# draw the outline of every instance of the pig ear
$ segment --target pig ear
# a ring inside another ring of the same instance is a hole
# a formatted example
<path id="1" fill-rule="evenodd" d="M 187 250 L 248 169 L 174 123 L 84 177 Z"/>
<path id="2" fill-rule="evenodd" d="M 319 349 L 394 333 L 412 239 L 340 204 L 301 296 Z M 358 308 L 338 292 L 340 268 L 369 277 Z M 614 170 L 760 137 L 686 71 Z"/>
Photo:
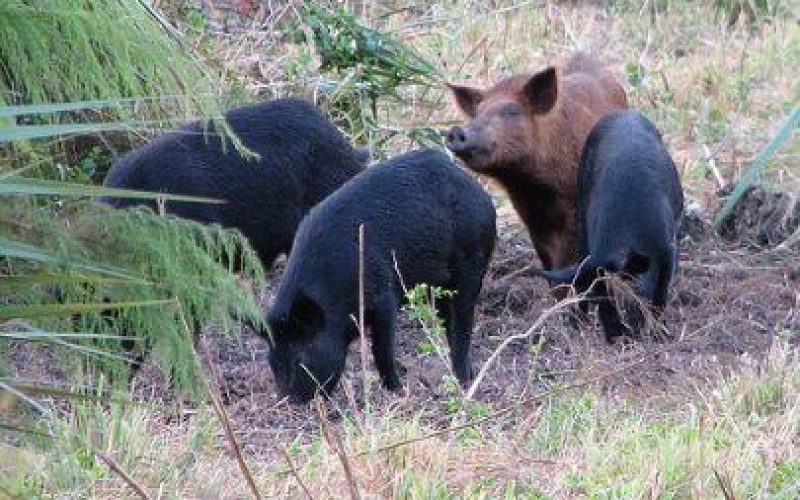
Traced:
<path id="1" fill-rule="evenodd" d="M 446 84 L 452 92 L 461 111 L 470 118 L 474 118 L 478 106 L 483 98 L 483 94 L 480 90 L 468 87 L 449 84 Z"/>
<path id="2" fill-rule="evenodd" d="M 555 104 L 557 97 L 557 75 L 555 67 L 550 67 L 531 77 L 524 87 L 524 93 L 532 105 L 534 110 L 538 114 L 544 114 L 550 111 Z"/>

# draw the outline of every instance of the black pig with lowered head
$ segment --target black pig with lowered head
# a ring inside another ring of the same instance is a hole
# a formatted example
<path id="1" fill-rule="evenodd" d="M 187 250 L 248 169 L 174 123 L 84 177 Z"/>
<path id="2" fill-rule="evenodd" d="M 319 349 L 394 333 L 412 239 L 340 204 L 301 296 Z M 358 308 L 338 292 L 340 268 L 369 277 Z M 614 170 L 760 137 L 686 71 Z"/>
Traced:
<path id="1" fill-rule="evenodd" d="M 678 173 L 657 129 L 647 118 L 634 110 L 608 114 L 597 123 L 586 141 L 579 166 L 577 220 L 580 262 L 565 268 L 535 272 L 557 283 L 574 283 L 578 292 L 587 292 L 592 301 L 598 303 L 598 314 L 608 340 L 629 333 L 639 334 L 643 325 L 643 318 L 638 308 L 626 307 L 624 323 L 604 281 L 594 281 L 603 273 L 621 273 L 633 278 L 637 294 L 648 301 L 655 316 L 659 317 L 667 302 L 669 288 L 678 266 L 678 233 L 683 210 L 683 194 Z"/>
<path id="2" fill-rule="evenodd" d="M 437 301 L 438 312 L 445 324 L 454 372 L 463 383 L 472 376 L 468 353 L 475 305 L 496 238 L 495 213 L 490 197 L 470 175 L 458 168 L 445 154 L 430 149 L 407 153 L 370 167 L 347 183 L 313 209 L 300 225 L 268 319 L 271 336 L 270 364 L 280 390 L 297 402 L 307 401 L 320 389 L 328 394 L 335 387 L 344 369 L 348 345 L 359 335 L 355 322 L 359 305 L 359 226 L 363 224 L 364 292 L 365 321 L 372 334 L 372 353 L 384 386 L 395 391 L 401 385 L 395 360 L 395 317 L 404 297 L 403 286 L 410 288 L 423 283 L 452 290 L 455 294 Z"/>

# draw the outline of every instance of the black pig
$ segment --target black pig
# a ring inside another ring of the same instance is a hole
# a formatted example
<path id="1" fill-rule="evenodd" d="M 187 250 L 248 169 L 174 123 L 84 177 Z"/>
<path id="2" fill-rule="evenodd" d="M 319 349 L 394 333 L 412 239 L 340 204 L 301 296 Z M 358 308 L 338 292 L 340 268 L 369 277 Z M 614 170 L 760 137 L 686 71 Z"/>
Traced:
<path id="1" fill-rule="evenodd" d="M 453 164 L 445 154 L 430 149 L 408 153 L 368 168 L 314 208 L 300 225 L 268 319 L 271 335 L 270 363 L 280 390 L 297 402 L 308 401 L 319 388 L 328 393 L 334 388 L 344 368 L 348 346 L 359 334 L 352 317 L 358 312 L 359 268 L 358 227 L 364 225 L 364 296 L 365 320 L 372 333 L 372 353 L 383 384 L 389 389 L 396 390 L 401 386 L 395 361 L 395 316 L 404 296 L 402 283 L 409 288 L 424 283 L 454 291 L 454 296 L 438 301 L 438 313 L 445 323 L 454 372 L 463 383 L 472 376 L 468 357 L 474 310 L 496 237 L 495 213 L 490 197 L 473 178 Z"/>
<path id="2" fill-rule="evenodd" d="M 535 272 L 557 283 L 574 283 L 578 292 L 586 292 L 598 306 L 598 314 L 608 340 L 629 333 L 604 282 L 594 280 L 602 273 L 622 273 L 634 279 L 636 292 L 649 302 L 656 317 L 660 316 L 666 303 L 670 283 L 677 271 L 678 259 L 677 235 L 683 210 L 683 195 L 677 171 L 656 127 L 641 114 L 633 111 L 609 113 L 595 125 L 586 142 L 579 165 L 577 220 L 580 262 L 569 267 Z M 635 336 L 641 332 L 643 318 L 637 308 L 627 308 L 626 319 Z"/>
<path id="3" fill-rule="evenodd" d="M 279 254 L 288 253 L 298 224 L 310 208 L 360 171 L 368 159 L 368 153 L 354 150 L 344 136 L 312 104 L 299 99 L 285 98 L 234 109 L 226 113 L 225 119 L 247 148 L 261 156 L 257 161 L 248 161 L 228 142 L 224 147 L 218 134 L 204 130 L 201 123 L 195 122 L 163 135 L 149 144 L 131 152 L 119 160 L 107 177 L 105 186 L 216 198 L 226 202 L 218 204 L 166 201 L 166 211 L 181 217 L 238 229 L 246 237 L 266 268 L 270 267 Z M 118 198 L 104 198 L 105 202 L 119 208 L 140 204 L 156 205 L 152 201 Z"/>

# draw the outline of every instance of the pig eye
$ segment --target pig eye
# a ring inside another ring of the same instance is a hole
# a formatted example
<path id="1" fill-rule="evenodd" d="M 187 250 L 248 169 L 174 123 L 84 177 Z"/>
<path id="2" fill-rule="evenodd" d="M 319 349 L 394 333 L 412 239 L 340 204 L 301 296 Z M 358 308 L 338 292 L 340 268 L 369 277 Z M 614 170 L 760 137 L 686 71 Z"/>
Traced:
<path id="1" fill-rule="evenodd" d="M 522 115 L 522 110 L 520 106 L 516 105 L 509 105 L 502 108 L 502 115 L 507 118 L 514 118 L 518 117 Z"/>

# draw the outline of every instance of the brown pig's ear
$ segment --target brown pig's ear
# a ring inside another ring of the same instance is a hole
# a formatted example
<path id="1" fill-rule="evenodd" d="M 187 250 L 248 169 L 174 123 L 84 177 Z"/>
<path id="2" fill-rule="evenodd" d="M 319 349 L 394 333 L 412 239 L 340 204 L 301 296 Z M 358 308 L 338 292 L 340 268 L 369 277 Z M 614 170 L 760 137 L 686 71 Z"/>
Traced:
<path id="1" fill-rule="evenodd" d="M 483 94 L 480 90 L 468 87 L 449 84 L 447 84 L 448 87 L 452 92 L 456 100 L 457 104 L 463 113 L 470 118 L 474 118 L 476 114 L 476 110 L 483 98 Z"/>
<path id="2" fill-rule="evenodd" d="M 556 102 L 557 96 L 557 73 L 555 67 L 550 67 L 532 76 L 525 85 L 524 90 L 525 95 L 530 102 L 534 110 L 538 114 L 543 114 L 547 113 L 552 109 Z"/>

